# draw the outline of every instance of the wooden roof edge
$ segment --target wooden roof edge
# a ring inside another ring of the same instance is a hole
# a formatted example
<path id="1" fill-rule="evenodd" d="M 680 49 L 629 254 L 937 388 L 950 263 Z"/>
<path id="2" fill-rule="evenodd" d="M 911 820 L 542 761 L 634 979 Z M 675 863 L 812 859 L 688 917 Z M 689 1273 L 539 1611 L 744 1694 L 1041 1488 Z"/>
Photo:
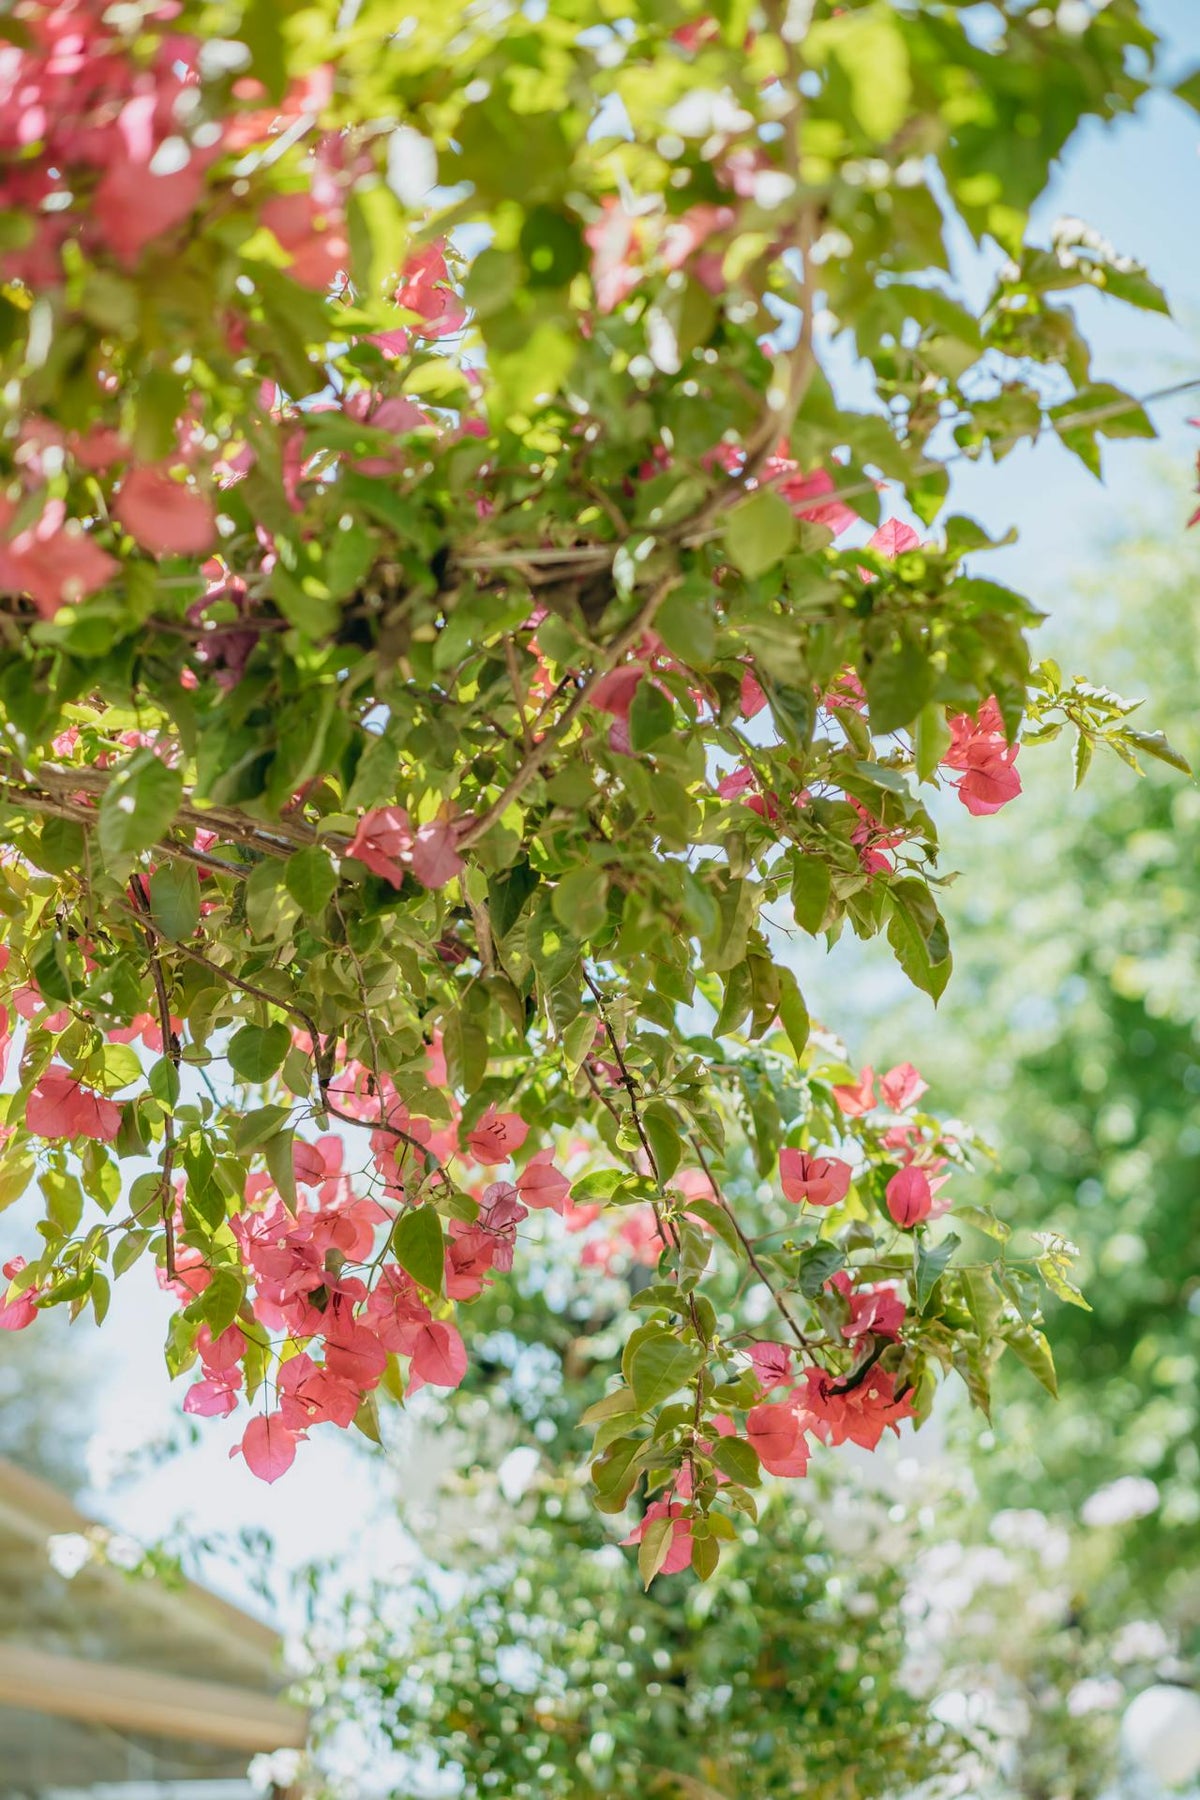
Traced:
<path id="1" fill-rule="evenodd" d="M 122 1584 L 127 1594 L 163 1613 L 186 1612 L 194 1625 L 222 1641 L 238 1660 L 255 1662 L 265 1676 L 283 1680 L 280 1635 L 269 1624 L 187 1577 L 178 1586 L 150 1583 L 130 1587 L 117 1570 L 99 1564 L 94 1571 Z M 32 1542 L 45 1543 L 54 1535 L 85 1534 L 94 1529 L 115 1529 L 81 1511 L 74 1503 L 52 1484 L 0 1456 L 0 1522 L 7 1523 Z"/>
<path id="2" fill-rule="evenodd" d="M 186 1740 L 251 1754 L 304 1746 L 309 1728 L 306 1710 L 276 1697 L 229 1685 L 32 1650 L 26 1646 L 0 1645 L 0 1706 L 123 1730 Z"/>

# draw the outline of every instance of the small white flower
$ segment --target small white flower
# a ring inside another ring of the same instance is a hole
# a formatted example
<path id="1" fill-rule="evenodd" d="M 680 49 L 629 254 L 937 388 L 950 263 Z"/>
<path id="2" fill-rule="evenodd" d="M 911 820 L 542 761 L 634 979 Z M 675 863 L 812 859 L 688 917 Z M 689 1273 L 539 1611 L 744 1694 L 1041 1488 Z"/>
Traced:
<path id="1" fill-rule="evenodd" d="M 1125 1476 L 1097 1490 L 1086 1500 L 1081 1509 L 1081 1518 L 1084 1524 L 1094 1528 L 1116 1526 L 1147 1516 L 1157 1510 L 1160 1498 L 1156 1484 L 1147 1477 Z"/>
<path id="2" fill-rule="evenodd" d="M 1094 1713 L 1114 1711 L 1122 1705 L 1125 1696 L 1122 1683 L 1114 1677 L 1094 1677 L 1083 1679 L 1072 1687 L 1067 1696 L 1067 1709 L 1072 1717 L 1083 1717 Z"/>

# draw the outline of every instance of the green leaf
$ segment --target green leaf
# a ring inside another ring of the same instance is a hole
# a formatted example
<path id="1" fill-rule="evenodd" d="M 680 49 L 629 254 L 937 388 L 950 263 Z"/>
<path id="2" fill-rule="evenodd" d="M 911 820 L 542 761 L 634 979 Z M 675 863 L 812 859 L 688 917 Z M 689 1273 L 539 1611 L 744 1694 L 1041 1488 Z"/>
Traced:
<path id="1" fill-rule="evenodd" d="M 828 910 L 831 891 L 831 873 L 828 865 L 814 854 L 799 853 L 793 858 L 791 882 L 791 900 L 796 923 L 801 929 L 814 935 L 822 928 Z"/>
<path id="2" fill-rule="evenodd" d="M 708 1225 L 738 1259 L 744 1258 L 745 1252 L 737 1233 L 735 1225 L 723 1208 L 715 1201 L 703 1196 L 687 1199 L 686 1206 L 687 1213 Z"/>
<path id="3" fill-rule="evenodd" d="M 1003 1243 L 1007 1242 L 1011 1237 L 1011 1229 L 988 1208 L 969 1205 L 956 1205 L 954 1209 L 954 1221 L 965 1223 L 997 1241 Z"/>
<path id="4" fill-rule="evenodd" d="M 268 1170 L 281 1197 L 289 1209 L 294 1213 L 297 1205 L 297 1191 L 294 1166 L 294 1133 L 290 1128 L 268 1138 L 262 1147 Z"/>
<path id="5" fill-rule="evenodd" d="M 283 938 L 289 934 L 299 918 L 300 906 L 286 885 L 285 869 L 273 860 L 268 859 L 257 866 L 246 882 L 244 893 L 246 916 L 255 938 L 261 940 Z"/>
<path id="6" fill-rule="evenodd" d="M 1183 755 L 1172 746 L 1161 731 L 1147 732 L 1126 728 L 1121 731 L 1122 738 L 1135 749 L 1188 775 L 1192 773 L 1191 765 Z"/>
<path id="7" fill-rule="evenodd" d="M 930 995 L 936 1003 L 944 991 L 953 967 L 944 924 L 930 893 L 918 879 L 906 878 L 892 883 L 887 891 L 891 909 L 887 930 L 888 940 L 902 969 L 914 986 Z"/>
<path id="8" fill-rule="evenodd" d="M 798 1259 L 797 1280 L 801 1291 L 807 1298 L 814 1298 L 821 1292 L 828 1280 L 845 1266 L 846 1258 L 844 1251 L 837 1245 L 825 1242 L 819 1242 L 804 1250 Z"/>
<path id="9" fill-rule="evenodd" d="M 717 1438 L 712 1447 L 711 1456 L 714 1465 L 730 1479 L 744 1486 L 758 1486 L 761 1482 L 761 1464 L 758 1454 L 750 1443 L 740 1438 L 727 1436 Z"/>
<path id="10" fill-rule="evenodd" d="M 929 1247 L 919 1237 L 915 1243 L 915 1273 L 914 1290 L 918 1312 L 923 1310 L 935 1287 L 951 1260 L 961 1241 L 956 1234 L 950 1233 L 937 1245 Z"/>
<path id="11" fill-rule="evenodd" d="M 629 1379 L 638 1411 L 643 1414 L 658 1405 L 687 1383 L 700 1367 L 704 1359 L 702 1348 L 660 1332 L 648 1337 L 635 1347 L 630 1361 Z"/>
<path id="12" fill-rule="evenodd" d="M 934 686 L 936 671 L 927 651 L 907 630 L 902 628 L 877 635 L 868 655 L 859 665 L 867 697 L 871 733 L 884 736 L 910 724 L 926 706 Z"/>
<path id="13" fill-rule="evenodd" d="M 200 919 L 200 886 L 197 868 L 189 862 L 171 859 L 159 864 L 149 879 L 149 896 L 151 912 L 154 922 L 166 937 L 184 942 L 192 936 Z"/>
<path id="14" fill-rule="evenodd" d="M 639 684 L 629 711 L 630 745 L 635 752 L 640 753 L 649 749 L 671 734 L 675 724 L 675 709 L 671 698 L 651 680 L 643 679 Z"/>
<path id="15" fill-rule="evenodd" d="M 46 1170 L 40 1178 L 39 1184 L 47 1202 L 46 1215 L 65 1237 L 70 1237 L 79 1225 L 82 1216 L 84 1196 L 79 1182 L 75 1176 L 54 1170 Z"/>
<path id="16" fill-rule="evenodd" d="M 1058 1395 L 1057 1378 L 1052 1354 L 1048 1341 L 1042 1332 L 1029 1327 L 1022 1329 L 1013 1328 L 1005 1332 L 1005 1340 L 1015 1355 L 1053 1397 Z"/>
<path id="17" fill-rule="evenodd" d="M 649 1521 L 645 1526 L 638 1550 L 638 1570 L 644 1589 L 648 1589 L 665 1562 L 670 1550 L 675 1528 L 675 1519 L 668 1514 Z"/>
<path id="18" fill-rule="evenodd" d="M 572 871 L 559 881 L 551 897 L 551 905 L 555 917 L 579 942 L 585 942 L 605 928 L 608 915 L 608 877 L 598 869 L 581 868 Z"/>
<path id="19" fill-rule="evenodd" d="M 281 1021 L 266 1027 L 247 1025 L 235 1033 L 228 1046 L 228 1061 L 235 1074 L 242 1080 L 253 1083 L 266 1082 L 280 1067 L 291 1046 L 291 1032 Z"/>
<path id="20" fill-rule="evenodd" d="M 212 1270 L 210 1281 L 204 1290 L 185 1310 L 186 1318 L 206 1322 L 214 1338 L 220 1335 L 236 1318 L 245 1297 L 245 1283 L 241 1272 L 226 1265 L 220 1265 Z"/>
<path id="21" fill-rule="evenodd" d="M 392 1248 L 397 1261 L 421 1287 L 435 1294 L 440 1294 L 443 1286 L 445 1249 L 440 1216 L 431 1204 L 409 1208 L 401 1214 L 392 1235 Z"/>
<path id="22" fill-rule="evenodd" d="M 152 750 L 142 749 L 116 771 L 105 790 L 99 806 L 98 833 L 101 848 L 106 858 L 119 862 L 154 845 L 168 831 L 183 795 L 183 779 L 180 771 L 168 767 Z"/>
<path id="23" fill-rule="evenodd" d="M 770 489 L 761 489 L 730 510 L 726 524 L 725 541 L 730 559 L 743 575 L 753 580 L 775 566 L 792 549 L 796 536 L 796 520 L 787 503 Z"/>
<path id="24" fill-rule="evenodd" d="M 946 722 L 945 709 L 930 702 L 923 707 L 917 719 L 915 731 L 915 760 L 918 779 L 924 783 L 932 778 L 951 742 L 951 733 Z"/>
<path id="25" fill-rule="evenodd" d="M 804 998 L 790 969 L 782 968 L 778 971 L 780 983 L 779 1016 L 797 1059 L 802 1058 L 807 1047 L 810 1033 L 810 1017 Z"/>
<path id="26" fill-rule="evenodd" d="M 337 889 L 337 875 L 328 852 L 316 844 L 291 856 L 284 866 L 284 879 L 288 892 L 307 916 L 320 915 Z"/>
<path id="27" fill-rule="evenodd" d="M 682 1154 L 682 1141 L 680 1125 L 668 1106 L 660 1101 L 652 1101 L 641 1108 L 642 1122 L 653 1151 L 660 1181 L 666 1183 L 678 1168 Z"/>

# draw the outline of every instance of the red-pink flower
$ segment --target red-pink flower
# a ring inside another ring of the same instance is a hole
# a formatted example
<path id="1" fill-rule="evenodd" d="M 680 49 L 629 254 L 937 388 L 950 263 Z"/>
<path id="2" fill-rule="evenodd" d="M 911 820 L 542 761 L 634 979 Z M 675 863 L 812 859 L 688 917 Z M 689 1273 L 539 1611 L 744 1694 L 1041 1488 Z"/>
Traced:
<path id="1" fill-rule="evenodd" d="M 913 1105 L 928 1089 L 928 1085 L 911 1063 L 903 1063 L 886 1072 L 880 1079 L 880 1090 L 884 1104 L 897 1113 Z"/>
<path id="2" fill-rule="evenodd" d="M 32 1324 L 37 1315 L 36 1300 L 38 1289 L 31 1286 L 10 1300 L 6 1298 L 0 1298 L 0 1330 L 15 1331 L 22 1330 Z M 27 1266 L 27 1260 L 21 1256 L 16 1256 L 3 1264 L 1 1272 L 7 1283 L 11 1283 Z"/>
<path id="3" fill-rule="evenodd" d="M 620 201 L 613 197 L 604 200 L 601 218 L 584 230 L 584 240 L 592 252 L 591 271 L 598 310 L 602 313 L 612 312 L 638 285 L 642 272 L 635 262 L 635 255 L 639 250 L 644 227 L 641 219 L 625 211 Z"/>
<path id="4" fill-rule="evenodd" d="M 476 1162 L 487 1165 L 505 1161 L 519 1149 L 527 1137 L 529 1126 L 515 1113 L 499 1113 L 492 1103 L 467 1138 L 467 1148 Z"/>
<path id="5" fill-rule="evenodd" d="M 933 1204 L 933 1197 L 928 1177 L 924 1170 L 911 1163 L 897 1172 L 888 1183 L 885 1192 L 888 1211 L 897 1225 L 904 1229 L 911 1229 L 929 1217 Z"/>
<path id="6" fill-rule="evenodd" d="M 988 815 L 997 811 L 1022 792 L 1021 779 L 1015 768 L 1019 745 L 1008 743 L 997 701 L 992 696 L 979 709 L 976 719 L 962 713 L 950 718 L 951 744 L 942 760 L 943 766 L 963 772 L 955 785 L 962 804 L 975 816 Z"/>
<path id="7" fill-rule="evenodd" d="M 868 540 L 867 547 L 877 551 L 886 558 L 894 558 L 908 551 L 921 547 L 921 540 L 917 532 L 909 525 L 893 517 L 880 525 Z M 863 580 L 875 580 L 874 572 L 860 567 L 858 571 Z"/>
<path id="8" fill-rule="evenodd" d="M 794 1203 L 825 1207 L 836 1205 L 846 1198 L 854 1174 L 850 1165 L 837 1157 L 814 1157 L 793 1148 L 784 1148 L 780 1153 L 779 1163 L 782 1189 L 786 1198 Z"/>
<path id="9" fill-rule="evenodd" d="M 290 257 L 288 272 L 296 282 L 323 293 L 348 263 L 350 252 L 340 201 L 332 180 L 318 177 L 312 189 L 274 195 L 262 208 L 260 218 Z"/>
<path id="10" fill-rule="evenodd" d="M 207 554 L 216 540 L 215 510 L 206 495 L 175 480 L 164 464 L 133 467 L 124 478 L 113 510 L 117 519 L 141 547 L 155 556 L 194 556 Z"/>
<path id="11" fill-rule="evenodd" d="M 456 1327 L 446 1321 L 432 1320 L 418 1328 L 410 1352 L 410 1391 L 422 1384 L 451 1388 L 457 1387 L 466 1375 L 467 1361 L 465 1345 Z"/>
<path id="12" fill-rule="evenodd" d="M 751 1348 L 749 1357 L 764 1393 L 787 1383 L 792 1379 L 792 1353 L 789 1347 L 775 1342 L 757 1342 Z"/>
<path id="13" fill-rule="evenodd" d="M 463 328 L 466 318 L 466 307 L 451 285 L 445 257 L 441 246 L 432 243 L 409 258 L 403 269 L 400 282 L 393 295 L 395 304 L 418 316 L 420 323 L 411 327 L 415 335 L 435 339 L 454 334 Z"/>
<path id="14" fill-rule="evenodd" d="M 202 1417 L 219 1417 L 228 1416 L 236 1409 L 242 1373 L 237 1369 L 235 1381 L 222 1376 L 202 1378 L 191 1385 L 183 1400 L 183 1411 L 190 1415 Z"/>
<path id="15" fill-rule="evenodd" d="M 751 669 L 746 667 L 742 677 L 739 703 L 742 716 L 748 720 L 756 716 L 767 704 L 767 695 Z"/>
<path id="16" fill-rule="evenodd" d="M 272 1483 L 287 1471 L 294 1461 L 299 1432 L 288 1427 L 280 1410 L 265 1416 L 257 1416 L 249 1422 L 240 1444 L 230 1454 L 242 1453 L 251 1472 L 265 1482 Z"/>
<path id="17" fill-rule="evenodd" d="M 752 1408 L 747 1414 L 746 1431 L 747 1438 L 756 1451 L 765 1470 L 779 1476 L 802 1476 L 807 1470 L 808 1448 L 797 1414 L 789 1404 L 764 1402 Z"/>
<path id="18" fill-rule="evenodd" d="M 798 1402 L 801 1424 L 833 1448 L 849 1440 L 866 1449 L 875 1450 L 886 1428 L 898 1431 L 900 1421 L 913 1415 L 911 1396 L 896 1398 L 892 1374 L 880 1368 L 872 1368 L 865 1377 L 848 1387 L 823 1369 L 808 1369 L 804 1376 L 804 1391 Z"/>
<path id="19" fill-rule="evenodd" d="M 870 1065 L 862 1069 L 858 1083 L 833 1086 L 834 1098 L 842 1113 L 849 1117 L 860 1116 L 872 1110 L 876 1103 L 874 1084 L 874 1070 Z"/>
<path id="20" fill-rule="evenodd" d="M 414 876 L 426 889 L 439 889 L 460 874 L 466 865 L 456 849 L 456 827 L 449 818 L 440 817 L 421 826 L 415 834 L 411 854 L 411 865 Z"/>
<path id="21" fill-rule="evenodd" d="M 30 1132 L 46 1140 L 86 1138 L 110 1143 L 116 1137 L 120 1126 L 120 1109 L 114 1102 L 87 1088 L 65 1067 L 51 1066 L 42 1073 L 26 1102 L 25 1122 Z"/>
<path id="22" fill-rule="evenodd" d="M 516 1187 L 527 1206 L 537 1209 L 547 1209 L 562 1213 L 570 1184 L 568 1178 L 553 1165 L 553 1150 L 548 1149 L 537 1153 L 516 1178 Z"/>
<path id="23" fill-rule="evenodd" d="M 372 810 L 359 820 L 355 835 L 347 853 L 399 889 L 406 873 L 401 861 L 407 861 L 411 853 L 412 831 L 407 811 L 398 805 Z"/>
<path id="24" fill-rule="evenodd" d="M 850 1305 L 850 1316 L 842 1335 L 850 1342 L 867 1335 L 898 1338 L 907 1311 L 892 1284 L 882 1284 L 854 1289 L 849 1272 L 843 1270 L 831 1278 L 829 1285 L 845 1295 Z"/>
<path id="25" fill-rule="evenodd" d="M 836 536 L 858 522 L 858 515 L 840 499 L 822 500 L 821 496 L 836 493 L 835 483 L 827 470 L 819 469 L 807 475 L 785 473 L 795 465 L 782 456 L 768 461 L 764 474 L 768 480 L 777 473 L 785 476 L 774 483 L 777 492 L 785 499 L 797 516 L 807 521 L 827 526 Z"/>
<path id="26" fill-rule="evenodd" d="M 83 599 L 107 583 L 121 567 L 111 555 L 99 548 L 75 521 L 67 522 L 65 504 L 60 498 L 47 501 L 39 517 L 0 545 L 0 590 L 31 597 L 42 616 L 51 619 L 62 605 Z M 8 527 L 17 511 L 14 504 L 0 497 L 0 533 Z"/>

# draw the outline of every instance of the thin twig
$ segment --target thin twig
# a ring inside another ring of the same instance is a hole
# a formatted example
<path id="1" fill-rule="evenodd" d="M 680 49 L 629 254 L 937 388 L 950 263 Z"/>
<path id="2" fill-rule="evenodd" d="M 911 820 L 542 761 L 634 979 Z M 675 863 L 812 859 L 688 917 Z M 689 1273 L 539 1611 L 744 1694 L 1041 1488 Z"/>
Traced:
<path id="1" fill-rule="evenodd" d="M 148 950 L 165 1054 L 173 1067 L 178 1083 L 181 1049 L 173 1027 L 168 994 L 159 951 L 159 939 L 153 923 L 150 905 L 139 875 L 129 880 L 128 889 L 134 907 L 143 917 L 142 930 Z M 163 1108 L 164 1136 L 160 1203 L 161 1215 L 165 1236 L 165 1265 L 168 1281 L 177 1279 L 175 1248 L 173 1179 L 176 1145 L 172 1102 Z"/>
<path id="2" fill-rule="evenodd" d="M 633 619 L 596 658 L 592 673 L 577 691 L 554 725 L 530 751 L 500 796 L 458 836 L 458 847 L 462 849 L 474 844 L 489 830 L 539 773 L 546 762 L 554 753 L 601 681 L 645 632 L 663 601 L 680 579 L 678 575 L 671 574 L 658 583 Z"/>
<path id="3" fill-rule="evenodd" d="M 770 1293 L 775 1306 L 799 1345 L 807 1352 L 813 1351 L 813 1345 L 801 1330 L 781 1294 L 776 1290 L 758 1258 L 752 1242 L 741 1226 L 732 1207 L 720 1189 L 698 1138 L 693 1133 L 689 1140 L 711 1187 L 717 1203 L 728 1218 L 744 1250 L 750 1265 L 760 1281 Z"/>

